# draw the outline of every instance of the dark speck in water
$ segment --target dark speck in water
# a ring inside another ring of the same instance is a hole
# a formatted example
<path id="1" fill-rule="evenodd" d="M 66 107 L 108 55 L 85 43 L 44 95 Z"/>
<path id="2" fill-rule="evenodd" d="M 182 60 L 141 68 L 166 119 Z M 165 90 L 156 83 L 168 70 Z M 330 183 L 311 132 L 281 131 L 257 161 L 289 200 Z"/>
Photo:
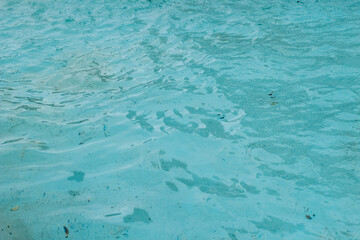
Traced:
<path id="1" fill-rule="evenodd" d="M 69 193 L 69 194 L 73 196 L 79 196 L 80 194 L 80 192 L 78 191 L 73 191 L 71 190 L 67 192 Z"/>

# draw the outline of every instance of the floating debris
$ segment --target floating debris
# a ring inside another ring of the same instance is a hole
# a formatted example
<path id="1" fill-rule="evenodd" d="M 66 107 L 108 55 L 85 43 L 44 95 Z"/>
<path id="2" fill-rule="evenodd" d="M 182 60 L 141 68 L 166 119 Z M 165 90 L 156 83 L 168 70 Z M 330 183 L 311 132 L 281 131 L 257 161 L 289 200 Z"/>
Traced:
<path id="1" fill-rule="evenodd" d="M 270 105 L 274 106 L 278 104 L 278 102 L 272 102 Z"/>
<path id="2" fill-rule="evenodd" d="M 65 238 L 68 238 L 69 235 L 69 231 L 67 227 L 65 226 L 63 226 L 65 233 Z"/>
<path id="3" fill-rule="evenodd" d="M 275 99 L 276 98 L 273 94 L 273 92 L 269 93 L 268 96 L 270 96 L 271 99 Z"/>
<path id="4" fill-rule="evenodd" d="M 122 214 L 120 213 L 114 213 L 112 214 L 108 214 L 103 217 L 109 217 L 118 216 Z"/>
<path id="5" fill-rule="evenodd" d="M 306 214 L 307 212 L 308 214 L 304 216 L 309 220 L 313 219 L 316 215 L 312 213 L 312 212 L 309 208 L 304 207 L 305 212 Z M 311 213 L 308 213 L 310 211 Z"/>
<path id="6" fill-rule="evenodd" d="M 19 206 L 14 206 L 12 209 L 11 207 L 11 211 L 17 211 L 19 208 Z"/>

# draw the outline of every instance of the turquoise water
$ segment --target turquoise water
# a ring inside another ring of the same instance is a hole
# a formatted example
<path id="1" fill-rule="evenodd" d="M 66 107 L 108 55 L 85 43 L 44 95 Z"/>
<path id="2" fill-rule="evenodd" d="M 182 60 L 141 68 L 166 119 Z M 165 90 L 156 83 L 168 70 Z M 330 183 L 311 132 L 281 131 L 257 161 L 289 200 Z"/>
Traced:
<path id="1" fill-rule="evenodd" d="M 288 0 L 218 0 L 87 1 L 75 0 L 2 0 L 0 7 L 0 239 L 65 239 L 67 230 L 69 239 L 150 239 L 161 240 L 224 239 L 237 240 L 320 239 L 325 240 L 360 239 L 360 1 Z"/>

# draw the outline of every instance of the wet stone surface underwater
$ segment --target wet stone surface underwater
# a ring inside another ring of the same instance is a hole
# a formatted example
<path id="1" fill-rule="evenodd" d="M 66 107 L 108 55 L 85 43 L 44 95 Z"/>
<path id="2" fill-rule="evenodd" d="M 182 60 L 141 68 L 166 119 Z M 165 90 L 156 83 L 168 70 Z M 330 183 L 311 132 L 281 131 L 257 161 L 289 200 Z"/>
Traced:
<path id="1" fill-rule="evenodd" d="M 191 240 L 195 239 L 266 240 L 290 239 L 360 240 L 360 1 L 318 0 L 239 0 L 200 1 L 178 0 L 125 1 L 103 0 L 86 1 L 76 0 L 2 0 L 0 7 L 0 239 L 157 239 Z"/>

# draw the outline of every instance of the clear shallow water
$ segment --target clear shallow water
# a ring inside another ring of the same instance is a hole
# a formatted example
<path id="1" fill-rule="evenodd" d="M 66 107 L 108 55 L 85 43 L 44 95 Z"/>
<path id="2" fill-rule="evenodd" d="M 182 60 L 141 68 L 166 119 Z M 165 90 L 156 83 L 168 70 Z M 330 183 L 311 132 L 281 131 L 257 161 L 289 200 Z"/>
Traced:
<path id="1" fill-rule="evenodd" d="M 239 239 L 360 239 L 360 113 L 360 5 L 358 1 L 157 1 L 6 1 L 0 3 L 0 239 L 65 239 L 64 225 L 69 229 L 69 239 Z M 17 212 L 9 210 L 19 205 Z"/>

